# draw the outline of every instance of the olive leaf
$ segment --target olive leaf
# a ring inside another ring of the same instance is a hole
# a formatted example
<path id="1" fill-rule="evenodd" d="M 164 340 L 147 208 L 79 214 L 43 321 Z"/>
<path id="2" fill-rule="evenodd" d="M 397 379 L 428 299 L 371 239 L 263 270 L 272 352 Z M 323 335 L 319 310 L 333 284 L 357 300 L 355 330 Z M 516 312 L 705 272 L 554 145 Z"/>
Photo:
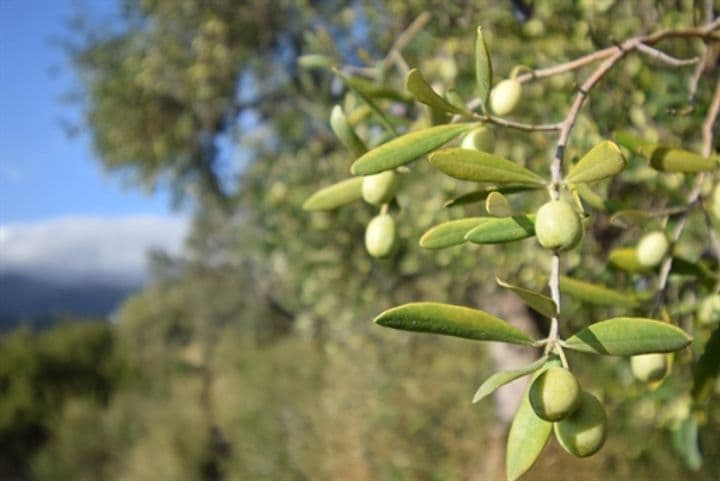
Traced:
<path id="1" fill-rule="evenodd" d="M 459 148 L 449 148 L 432 153 L 429 158 L 431 164 L 446 174 L 456 179 L 480 182 L 515 183 L 543 186 L 547 183 L 542 177 L 516 163 L 491 153 Z"/>
<path id="2" fill-rule="evenodd" d="M 654 268 L 643 265 L 638 262 L 636 248 L 632 247 L 625 248 L 620 248 L 612 250 L 609 255 L 609 264 L 614 267 L 632 273 L 640 273 L 652 270 Z"/>
<path id="3" fill-rule="evenodd" d="M 491 58 L 488 47 L 487 47 L 481 27 L 477 27 L 477 36 L 475 45 L 476 77 L 478 96 L 482 102 L 483 109 L 485 109 L 487 104 L 492 85 L 493 72 Z"/>
<path id="4" fill-rule="evenodd" d="M 699 431 L 697 422 L 691 413 L 673 430 L 673 446 L 683 459 L 687 467 L 691 470 L 696 471 L 700 469 L 703 461 L 702 454 L 700 450 L 700 444 Z"/>
<path id="5" fill-rule="evenodd" d="M 699 154 L 685 150 L 661 145 L 648 142 L 638 137 L 626 132 L 620 132 L 616 134 L 616 140 L 635 154 L 643 157 L 649 161 L 651 167 L 658 171 L 667 172 L 692 173 L 713 170 L 717 165 L 717 160 L 712 157 L 705 157 Z"/>
<path id="6" fill-rule="evenodd" d="M 527 472 L 537 460 L 546 444 L 552 430 L 552 423 L 544 420 L 537 416 L 529 401 L 528 391 L 526 391 L 512 422 L 508 436 L 506 448 L 506 475 L 509 481 L 514 481 Z M 546 368 L 559 365 L 559 361 L 551 360 L 535 373 L 533 380 L 537 378 Z"/>
<path id="7" fill-rule="evenodd" d="M 580 183 L 572 186 L 571 190 L 577 193 L 577 194 L 586 204 L 595 209 L 602 211 L 607 211 L 611 209 L 610 202 L 605 200 L 598 194 L 592 190 L 584 183 Z"/>
<path id="8" fill-rule="evenodd" d="M 316 192 L 304 202 L 302 208 L 305 210 L 331 210 L 359 199 L 361 198 L 362 177 L 356 177 L 341 181 L 326 187 Z"/>
<path id="9" fill-rule="evenodd" d="M 559 276 L 560 291 L 580 301 L 593 304 L 630 307 L 634 307 L 642 303 L 634 293 L 623 292 L 603 286 L 575 279 L 565 276 Z"/>
<path id="10" fill-rule="evenodd" d="M 515 380 L 532 373 L 542 366 L 548 358 L 547 354 L 530 364 L 517 369 L 499 372 L 492 375 L 480 385 L 473 398 L 472 403 L 477 403 L 493 393 L 499 388 Z"/>
<path id="11" fill-rule="evenodd" d="M 534 236 L 534 223 L 535 215 L 522 215 L 502 218 L 489 218 L 471 230 L 466 234 L 465 239 L 474 243 L 481 244 L 492 244 L 509 242 L 523 239 Z"/>
<path id="12" fill-rule="evenodd" d="M 465 235 L 472 229 L 481 223 L 487 221 L 488 217 L 474 217 L 455 220 L 439 224 L 431 228 L 422 235 L 419 242 L 420 246 L 427 249 L 440 249 L 465 243 Z"/>
<path id="13" fill-rule="evenodd" d="M 379 118 L 385 127 L 395 135 L 399 135 L 394 125 L 385 114 L 382 109 L 378 106 L 373 97 L 378 94 L 369 89 L 365 81 L 343 74 L 338 68 L 333 68 L 333 71 L 340 77 L 347 87 L 354 91 L 373 111 Z"/>
<path id="14" fill-rule="evenodd" d="M 442 112 L 448 113 L 455 113 L 465 115 L 471 115 L 468 111 L 457 106 L 449 102 L 435 92 L 422 75 L 417 69 L 411 69 L 408 74 L 406 80 L 406 87 L 418 101 Z"/>
<path id="15" fill-rule="evenodd" d="M 595 323 L 577 333 L 566 340 L 563 344 L 569 349 L 600 354 L 626 356 L 649 353 L 673 352 L 684 348 L 692 341 L 691 337 L 678 327 L 664 322 L 643 318 L 617 317 Z"/>
<path id="16" fill-rule="evenodd" d="M 513 209 L 506 197 L 498 192 L 493 192 L 488 195 L 485 204 L 486 210 L 488 214 L 494 217 L 508 217 L 513 215 Z"/>
<path id="17" fill-rule="evenodd" d="M 650 164 L 654 169 L 664 172 L 670 172 L 691 173 L 708 171 L 712 170 L 716 167 L 716 163 L 714 159 L 710 157 L 705 157 L 699 154 L 685 150 L 669 148 L 661 146 L 657 146 L 653 151 L 650 157 Z"/>
<path id="18" fill-rule="evenodd" d="M 698 403 L 703 403 L 707 401 L 712 393 L 716 380 L 720 374 L 720 328 L 716 328 L 706 343 L 704 349 L 695 366 L 693 372 L 693 383 L 691 393 L 694 400 Z"/>
<path id="19" fill-rule="evenodd" d="M 538 292 L 510 284 L 496 277 L 496 281 L 500 286 L 508 289 L 517 295 L 531 308 L 542 315 L 548 318 L 554 318 L 557 314 L 557 308 L 555 302 L 550 298 Z"/>
<path id="20" fill-rule="evenodd" d="M 319 54 L 305 54 L 307 55 L 302 55 L 297 58 L 297 62 L 300 67 L 308 69 L 312 69 L 316 68 L 321 69 L 329 69 L 334 65 L 334 60 L 330 57 L 325 55 Z"/>
<path id="21" fill-rule="evenodd" d="M 625 168 L 626 162 L 618 146 L 614 142 L 605 140 L 595 146 L 580 159 L 570 170 L 564 181 L 568 184 L 586 183 L 598 181 L 618 174 Z"/>
<path id="22" fill-rule="evenodd" d="M 534 190 L 542 188 L 544 186 L 521 184 L 514 185 L 510 184 L 503 185 L 492 185 L 472 191 L 447 201 L 444 205 L 446 207 L 452 207 L 477 202 L 485 201 L 490 193 L 497 192 L 506 195 Z"/>
<path id="23" fill-rule="evenodd" d="M 331 111 L 330 120 L 330 125 L 332 130 L 344 146 L 356 157 L 363 155 L 368 149 L 362 140 L 358 136 L 348 121 L 340 105 L 335 105 Z"/>
<path id="24" fill-rule="evenodd" d="M 351 167 L 351 172 L 355 175 L 370 175 L 406 164 L 434 150 L 467 131 L 475 124 L 469 123 L 442 125 L 412 132 L 389 141 L 369 151 L 354 162 Z"/>
<path id="25" fill-rule="evenodd" d="M 403 330 L 438 334 L 485 341 L 496 341 L 524 345 L 532 345 L 533 339 L 505 321 L 483 311 L 455 305 L 427 302 L 418 302 L 403 305 L 387 310 L 375 318 L 374 322 L 383 326 Z"/>
<path id="26" fill-rule="evenodd" d="M 629 209 L 616 212 L 610 218 L 610 224 L 618 227 L 625 228 L 637 227 L 644 226 L 652 216 L 652 215 L 649 211 Z"/>

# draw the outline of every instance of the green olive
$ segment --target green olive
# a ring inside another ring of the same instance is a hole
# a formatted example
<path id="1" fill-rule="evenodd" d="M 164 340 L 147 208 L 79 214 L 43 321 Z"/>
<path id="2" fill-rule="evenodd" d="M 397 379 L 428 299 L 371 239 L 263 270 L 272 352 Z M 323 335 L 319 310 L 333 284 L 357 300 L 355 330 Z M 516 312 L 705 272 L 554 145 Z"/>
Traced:
<path id="1" fill-rule="evenodd" d="M 529 398 L 532 408 L 539 417 L 547 421 L 558 421 L 565 418 L 578 408 L 581 400 L 581 389 L 576 379 L 569 370 L 559 367 L 554 367 L 548 369 L 535 379 L 529 389 Z"/>
<path id="2" fill-rule="evenodd" d="M 500 81 L 491 91 L 489 101 L 491 110 L 498 115 L 505 115 L 511 113 L 517 106 L 521 98 L 522 88 L 520 82 L 513 78 Z"/>
<path id="3" fill-rule="evenodd" d="M 489 152 L 493 151 L 494 147 L 494 137 L 490 129 L 485 126 L 480 126 L 470 131 L 463 139 L 460 146 L 465 149 Z"/>
<path id="4" fill-rule="evenodd" d="M 573 207 L 567 202 L 560 200 L 554 200 L 545 204 L 538 210 L 535 221 L 535 233 L 538 241 L 543 247 L 553 250 L 568 250 L 577 246 L 582 239 L 583 235 L 583 225 L 580 217 Z"/>
<path id="5" fill-rule="evenodd" d="M 367 202 L 374 205 L 381 205 L 390 201 L 395 195 L 397 184 L 397 175 L 394 170 L 389 170 L 377 174 L 365 176 L 362 182 L 361 191 L 363 199 Z"/>
<path id="6" fill-rule="evenodd" d="M 666 256 L 669 250 L 670 245 L 667 237 L 665 233 L 661 231 L 653 231 L 643 236 L 637 245 L 636 256 L 638 263 L 646 267 L 653 267 L 658 265 Z"/>
<path id="7" fill-rule="evenodd" d="M 635 378 L 643 382 L 654 382 L 663 379 L 667 373 L 668 369 L 668 362 L 667 355 L 659 353 L 650 353 L 646 354 L 636 355 L 631 357 L 631 370 Z"/>
<path id="8" fill-rule="evenodd" d="M 595 454 L 603 445 L 605 441 L 607 420 L 604 408 L 598 399 L 588 392 L 582 392 L 580 406 L 575 412 L 561 421 L 554 424 L 555 437 L 561 446 L 569 453 L 578 457 L 586 457 Z"/>
<path id="9" fill-rule="evenodd" d="M 388 214 L 382 214 L 373 218 L 368 224 L 365 233 L 365 245 L 368 252 L 372 257 L 382 258 L 390 256 L 393 252 L 397 244 L 397 238 L 396 225 L 394 219 Z"/>
<path id="10" fill-rule="evenodd" d="M 708 324 L 720 322 L 720 294 L 714 294 L 709 296 L 702 301 L 698 310 L 698 320 L 704 324 Z"/>

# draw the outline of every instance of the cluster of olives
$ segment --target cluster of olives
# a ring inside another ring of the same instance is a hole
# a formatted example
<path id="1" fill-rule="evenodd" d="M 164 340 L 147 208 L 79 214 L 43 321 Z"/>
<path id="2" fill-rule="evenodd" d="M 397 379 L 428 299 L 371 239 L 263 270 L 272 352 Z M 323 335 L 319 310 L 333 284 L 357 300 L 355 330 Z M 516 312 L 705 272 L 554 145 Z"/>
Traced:
<path id="1" fill-rule="evenodd" d="M 373 218 L 367 225 L 365 233 L 365 243 L 366 249 L 371 256 L 379 258 L 385 258 L 391 256 L 398 244 L 396 224 L 392 216 L 383 209 L 381 213 Z M 393 169 L 364 177 L 362 182 L 361 191 L 363 199 L 372 205 L 383 206 L 392 200 L 395 195 L 398 181 L 396 173 Z"/>
<path id="2" fill-rule="evenodd" d="M 582 390 L 576 379 L 568 369 L 561 367 L 551 367 L 540 374 L 532 383 L 528 392 L 529 400 L 533 410 L 541 419 L 552 422 L 555 436 L 560 445 L 569 453 L 578 457 L 586 457 L 595 454 L 604 444 L 606 437 L 607 419 L 605 411 L 599 400 L 589 392 Z"/>

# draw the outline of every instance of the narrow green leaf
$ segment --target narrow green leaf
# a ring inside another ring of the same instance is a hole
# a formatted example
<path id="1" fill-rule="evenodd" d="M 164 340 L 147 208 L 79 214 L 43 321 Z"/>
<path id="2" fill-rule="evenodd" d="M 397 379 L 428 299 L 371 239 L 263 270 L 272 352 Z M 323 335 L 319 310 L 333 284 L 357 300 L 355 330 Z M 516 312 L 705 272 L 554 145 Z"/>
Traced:
<path id="1" fill-rule="evenodd" d="M 618 227 L 625 228 L 637 227 L 645 225 L 651 217 L 651 212 L 640 210 L 622 210 L 613 214 L 610 219 L 610 224 Z"/>
<path id="2" fill-rule="evenodd" d="M 691 260 L 678 256 L 673 256 L 672 270 L 672 274 L 692 276 L 696 277 L 704 281 L 715 281 L 719 278 L 713 271 L 711 267 L 703 260 L 695 262 Z"/>
<path id="3" fill-rule="evenodd" d="M 419 242 L 420 246 L 427 249 L 440 249 L 465 243 L 465 235 L 472 229 L 481 223 L 489 219 L 485 217 L 473 217 L 471 218 L 465 218 L 442 223 L 431 228 L 422 235 Z"/>
<path id="4" fill-rule="evenodd" d="M 375 318 L 374 322 L 380 325 L 396 329 L 430 333 L 487 341 L 494 341 L 525 345 L 533 344 L 532 338 L 508 323 L 486 312 L 455 305 L 427 302 L 419 302 L 404 305 L 389 309 Z"/>
<path id="5" fill-rule="evenodd" d="M 648 142 L 638 137 L 626 132 L 621 132 L 616 135 L 616 140 L 635 154 L 643 157 L 649 160 L 651 167 L 659 171 L 666 172 L 674 172 L 689 173 L 713 170 L 717 164 L 717 160 L 711 156 L 708 158 L 696 153 L 681 149 L 674 148 Z"/>
<path id="6" fill-rule="evenodd" d="M 543 186 L 520 184 L 515 185 L 509 184 L 500 186 L 493 185 L 481 188 L 462 195 L 448 201 L 443 205 L 446 207 L 452 207 L 472 203 L 485 201 L 488 195 L 493 192 L 498 192 L 506 195 L 534 190 L 543 188 Z"/>
<path id="7" fill-rule="evenodd" d="M 472 229 L 465 236 L 466 240 L 479 244 L 490 244 L 510 242 L 523 239 L 534 236 L 534 214 L 501 218 L 491 218 Z"/>
<path id="8" fill-rule="evenodd" d="M 478 88 L 478 95 L 482 102 L 483 109 L 487 104 L 488 98 L 491 90 L 493 73 L 491 58 L 489 50 L 484 39 L 481 27 L 478 27 L 475 47 L 476 67 L 476 80 Z"/>
<path id="9" fill-rule="evenodd" d="M 571 168 L 565 179 L 566 184 L 588 183 L 601 180 L 618 174 L 624 169 L 626 162 L 618 146 L 614 142 L 605 140 L 595 146 L 580 159 L 580 161 Z"/>
<path id="10" fill-rule="evenodd" d="M 466 123 L 462 124 L 450 124 L 437 126 L 409 133 L 394 139 L 371 150 L 352 163 L 351 172 L 355 175 L 368 175 L 377 173 L 406 164 L 434 150 L 467 131 L 467 130 L 475 124 Z"/>
<path id="11" fill-rule="evenodd" d="M 674 172 L 689 173 L 709 171 L 714 169 L 716 165 L 714 159 L 697 154 L 689 151 L 658 146 L 653 152 L 650 158 L 650 165 L 655 169 L 664 172 Z"/>
<path id="12" fill-rule="evenodd" d="M 339 69 L 333 69 L 336 74 L 342 79 L 346 86 L 355 92 L 373 111 L 379 118 L 385 127 L 395 135 L 398 135 L 396 128 L 375 101 L 373 92 L 368 89 L 365 82 L 363 81 L 344 74 Z"/>
<path id="13" fill-rule="evenodd" d="M 627 356 L 649 353 L 673 352 L 684 348 L 692 341 L 691 337 L 678 327 L 664 322 L 643 318 L 617 317 L 595 323 L 577 333 L 566 340 L 565 345 L 570 349 L 587 352 L 610 355 Z"/>
<path id="14" fill-rule="evenodd" d="M 332 108 L 330 119 L 330 125 L 334 133 L 347 149 L 356 157 L 363 155 L 367 150 L 365 143 L 360 139 L 348 121 L 340 105 L 337 105 Z"/>
<path id="15" fill-rule="evenodd" d="M 688 468 L 693 471 L 698 471 L 702 466 L 703 459 L 699 444 L 699 431 L 697 422 L 693 417 L 691 413 L 673 430 L 673 446 L 680 455 Z"/>
<path id="16" fill-rule="evenodd" d="M 471 403 L 477 403 L 493 393 L 499 388 L 515 380 L 532 373 L 541 367 L 547 359 L 547 356 L 543 356 L 534 362 L 526 366 L 517 369 L 495 373 L 482 383 L 476 392 Z"/>
<path id="17" fill-rule="evenodd" d="M 632 247 L 626 248 L 619 248 L 611 251 L 609 257 L 609 264 L 614 267 L 627 272 L 638 273 L 646 272 L 652 270 L 652 267 L 648 267 L 641 264 L 637 261 L 636 249 Z"/>
<path id="18" fill-rule="evenodd" d="M 302 55 L 297 58 L 298 65 L 303 68 L 310 69 L 318 68 L 319 69 L 325 69 L 329 70 L 332 66 L 334 62 L 332 58 L 325 55 L 319 54 L 308 54 L 306 55 Z"/>
<path id="19" fill-rule="evenodd" d="M 574 184 L 573 188 L 584 202 L 591 207 L 600 211 L 606 211 L 610 209 L 609 203 L 598 194 L 591 189 L 584 183 Z"/>
<path id="20" fill-rule="evenodd" d="M 693 384 L 691 392 L 694 400 L 698 403 L 703 403 L 707 401 L 712 393 L 716 380 L 720 374 L 720 328 L 716 328 L 713 332 L 705 345 L 703 353 L 699 358 L 693 370 Z"/>
<path id="21" fill-rule="evenodd" d="M 362 177 L 347 179 L 324 188 L 316 192 L 304 202 L 302 208 L 305 210 L 331 210 L 361 198 Z"/>
<path id="22" fill-rule="evenodd" d="M 449 148 L 432 153 L 429 158 L 431 164 L 446 174 L 457 179 L 479 182 L 516 183 L 544 186 L 547 182 L 542 177 L 512 161 L 490 153 L 459 148 Z"/>
<path id="23" fill-rule="evenodd" d="M 496 277 L 496 282 L 502 287 L 509 289 L 517 295 L 530 307 L 534 310 L 547 318 L 551 318 L 557 315 L 557 308 L 555 302 L 550 298 L 538 292 L 510 284 Z"/>
<path id="24" fill-rule="evenodd" d="M 570 278 L 566 276 L 560 276 L 560 291 L 578 300 L 592 304 L 631 307 L 635 307 L 641 303 L 635 294 L 618 291 L 607 287 Z"/>
<path id="25" fill-rule="evenodd" d="M 406 78 L 406 87 L 418 101 L 440 111 L 448 113 L 454 113 L 468 115 L 469 112 L 452 104 L 436 93 L 417 69 L 411 69 Z"/>
<path id="26" fill-rule="evenodd" d="M 505 196 L 498 192 L 492 192 L 487 197 L 485 205 L 487 213 L 494 217 L 508 217 L 514 215 L 512 207 Z"/>
<path id="27" fill-rule="evenodd" d="M 511 425 L 507 440 L 506 453 L 506 475 L 509 481 L 514 481 L 527 472 L 537 460 L 546 444 L 552 430 L 552 423 L 539 418 L 531 406 L 528 395 L 526 391 Z M 533 377 L 533 380 L 548 367 L 559 364 L 550 360 L 542 369 L 537 371 Z"/>

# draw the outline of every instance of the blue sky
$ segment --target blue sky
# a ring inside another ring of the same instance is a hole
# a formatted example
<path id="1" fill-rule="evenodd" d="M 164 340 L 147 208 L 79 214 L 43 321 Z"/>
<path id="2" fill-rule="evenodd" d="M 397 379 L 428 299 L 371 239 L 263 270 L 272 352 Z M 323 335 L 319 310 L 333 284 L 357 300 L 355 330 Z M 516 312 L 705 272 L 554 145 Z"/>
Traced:
<path id="1" fill-rule="evenodd" d="M 87 133 L 70 139 L 61 126 L 61 120 L 77 121 L 81 115 L 78 105 L 63 101 L 62 97 L 76 88 L 75 80 L 62 51 L 51 40 L 63 35 L 68 21 L 75 11 L 77 0 L 0 0 L 0 272 L 11 271 L 54 280 L 96 279 L 100 277 L 113 281 L 144 280 L 146 273 L 146 251 L 151 247 L 177 252 L 187 229 L 187 218 L 180 213 L 171 212 L 168 192 L 161 192 L 150 196 L 136 189 L 127 188 L 119 176 L 105 173 L 94 156 Z M 83 0 L 82 5 L 91 6 L 95 15 L 107 16 L 121 0 Z"/>
<path id="2" fill-rule="evenodd" d="M 87 135 L 69 138 L 60 126 L 60 120 L 77 121 L 80 115 L 78 106 L 64 101 L 60 98 L 73 89 L 75 80 L 60 49 L 52 45 L 51 38 L 62 35 L 67 21 L 74 11 L 74 0 L 0 0 L 0 224 L 41 220 L 66 215 L 90 215 L 167 214 L 169 207 L 167 192 L 150 196 L 125 186 L 120 178 L 104 172 L 95 159 Z M 106 13 L 119 2 L 112 0 L 84 2 Z"/>

